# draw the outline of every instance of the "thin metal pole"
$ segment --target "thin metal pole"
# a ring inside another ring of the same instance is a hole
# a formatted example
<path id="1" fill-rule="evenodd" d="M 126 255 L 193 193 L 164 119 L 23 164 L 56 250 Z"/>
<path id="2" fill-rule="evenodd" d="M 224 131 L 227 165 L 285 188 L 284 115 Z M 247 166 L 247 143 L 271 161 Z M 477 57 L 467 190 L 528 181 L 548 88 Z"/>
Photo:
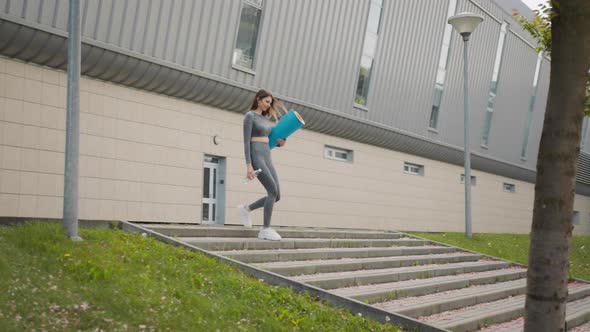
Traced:
<path id="1" fill-rule="evenodd" d="M 83 240 L 78 235 L 78 204 L 79 182 L 79 109 L 81 58 L 81 35 L 80 12 L 79 0 L 69 0 L 69 11 L 68 26 L 69 34 L 68 38 L 67 65 L 67 113 L 64 185 L 63 226 L 65 234 L 75 241 Z"/>
<path id="2" fill-rule="evenodd" d="M 465 177 L 464 175 L 465 193 L 465 235 L 468 239 L 472 237 L 471 222 L 471 191 L 470 158 L 469 135 L 469 116 L 468 93 L 468 48 L 469 34 L 463 34 L 464 46 L 463 58 L 464 62 L 464 169 Z"/>

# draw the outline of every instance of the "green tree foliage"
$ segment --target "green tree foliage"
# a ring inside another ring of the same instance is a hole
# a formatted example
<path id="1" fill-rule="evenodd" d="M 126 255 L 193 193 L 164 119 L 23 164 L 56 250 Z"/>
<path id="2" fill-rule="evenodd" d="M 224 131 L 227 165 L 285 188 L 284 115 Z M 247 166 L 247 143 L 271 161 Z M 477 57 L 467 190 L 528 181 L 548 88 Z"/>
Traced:
<path id="1" fill-rule="evenodd" d="M 540 4 L 537 9 L 533 10 L 534 16 L 530 21 L 525 17 L 516 12 L 513 13 L 514 18 L 520 23 L 524 30 L 530 33 L 533 38 L 540 44 L 536 49 L 537 52 L 544 51 L 550 58 L 552 45 L 551 42 L 551 21 L 552 15 L 555 15 L 555 11 L 551 11 L 551 1 L 547 0 L 544 4 Z M 590 116 L 590 73 L 589 71 L 586 87 L 586 95 L 584 112 L 585 116 Z M 556 7 L 560 5 L 555 1 Z"/>

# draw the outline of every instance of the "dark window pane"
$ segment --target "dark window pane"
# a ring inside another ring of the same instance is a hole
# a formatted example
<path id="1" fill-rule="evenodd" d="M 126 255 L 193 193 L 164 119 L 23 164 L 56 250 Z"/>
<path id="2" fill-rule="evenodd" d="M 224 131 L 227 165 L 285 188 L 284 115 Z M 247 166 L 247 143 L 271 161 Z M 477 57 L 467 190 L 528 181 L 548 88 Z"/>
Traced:
<path id="1" fill-rule="evenodd" d="M 357 90 L 355 102 L 360 105 L 367 105 L 367 100 L 369 85 L 372 63 L 372 59 L 368 57 L 363 56 L 361 59 L 361 66 L 359 72 L 359 77 L 357 86 Z"/>
<path id="2" fill-rule="evenodd" d="M 203 203 L 202 206 L 202 220 L 209 220 L 209 204 L 205 203 Z"/>
<path id="3" fill-rule="evenodd" d="M 213 197 L 211 198 L 216 198 L 216 187 L 217 189 L 216 183 L 217 183 L 216 181 L 217 169 L 213 169 Z"/>
<path id="4" fill-rule="evenodd" d="M 482 144 L 487 145 L 488 145 L 492 118 L 493 112 L 490 112 L 489 109 L 486 113 L 485 123 L 484 128 L 482 140 Z"/>
<path id="5" fill-rule="evenodd" d="M 244 4 L 242 9 L 236 46 L 234 50 L 234 64 L 240 65 L 249 68 L 253 68 L 253 62 L 255 54 L 256 44 L 261 14 L 261 10 L 247 4 Z"/>
<path id="6" fill-rule="evenodd" d="M 429 124 L 430 128 L 437 128 L 438 117 L 439 111 L 439 107 L 435 105 L 432 106 L 432 107 Z"/>
<path id="7" fill-rule="evenodd" d="M 443 92 L 442 88 L 436 87 L 435 90 L 433 105 L 440 106 L 442 98 L 442 94 Z"/>
<path id="8" fill-rule="evenodd" d="M 210 194 L 209 195 L 210 189 L 209 183 L 210 173 L 210 168 L 204 168 L 203 177 L 203 198 L 209 198 Z"/>
<path id="9" fill-rule="evenodd" d="M 347 154 L 342 152 L 336 152 L 336 157 L 342 159 L 347 159 Z"/>

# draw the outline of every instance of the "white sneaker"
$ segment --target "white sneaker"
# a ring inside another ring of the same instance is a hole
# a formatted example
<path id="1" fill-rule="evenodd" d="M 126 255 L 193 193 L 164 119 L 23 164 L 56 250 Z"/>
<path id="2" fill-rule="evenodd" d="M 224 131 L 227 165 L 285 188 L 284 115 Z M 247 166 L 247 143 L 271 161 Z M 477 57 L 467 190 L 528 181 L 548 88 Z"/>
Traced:
<path id="1" fill-rule="evenodd" d="M 250 212 L 247 208 L 246 205 L 240 205 L 238 206 L 239 212 L 240 220 L 244 227 L 249 228 L 253 227 L 252 226 L 252 224 Z"/>
<path id="2" fill-rule="evenodd" d="M 275 230 L 269 227 L 265 228 L 263 228 L 259 233 L 258 235 L 258 239 L 265 240 L 276 241 L 280 241 L 282 238 Z"/>

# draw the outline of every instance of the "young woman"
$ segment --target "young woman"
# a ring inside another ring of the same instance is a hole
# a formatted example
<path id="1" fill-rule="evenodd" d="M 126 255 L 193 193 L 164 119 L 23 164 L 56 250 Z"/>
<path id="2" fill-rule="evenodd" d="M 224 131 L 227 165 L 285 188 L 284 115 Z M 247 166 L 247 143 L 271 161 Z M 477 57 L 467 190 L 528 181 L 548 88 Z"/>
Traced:
<path id="1" fill-rule="evenodd" d="M 276 122 L 280 114 L 279 109 L 284 112 L 286 111 L 283 105 L 278 101 L 273 98 L 272 94 L 264 90 L 259 90 L 253 101 L 249 112 L 245 115 L 243 124 L 244 148 L 247 170 L 247 178 L 251 180 L 255 177 L 255 170 L 259 169 L 262 171 L 256 176 L 267 191 L 267 196 L 261 198 L 249 205 L 246 204 L 238 206 L 241 220 L 245 227 L 251 228 L 251 220 L 250 211 L 264 207 L 264 222 L 263 227 L 258 235 L 259 239 L 276 241 L 281 240 L 281 236 L 274 230 L 270 226 L 274 203 L 280 200 L 280 195 L 279 180 L 271 159 L 269 143 L 269 133 L 274 124 L 268 119 L 272 117 Z M 285 140 L 277 139 L 277 143 L 279 147 L 285 145 Z"/>

